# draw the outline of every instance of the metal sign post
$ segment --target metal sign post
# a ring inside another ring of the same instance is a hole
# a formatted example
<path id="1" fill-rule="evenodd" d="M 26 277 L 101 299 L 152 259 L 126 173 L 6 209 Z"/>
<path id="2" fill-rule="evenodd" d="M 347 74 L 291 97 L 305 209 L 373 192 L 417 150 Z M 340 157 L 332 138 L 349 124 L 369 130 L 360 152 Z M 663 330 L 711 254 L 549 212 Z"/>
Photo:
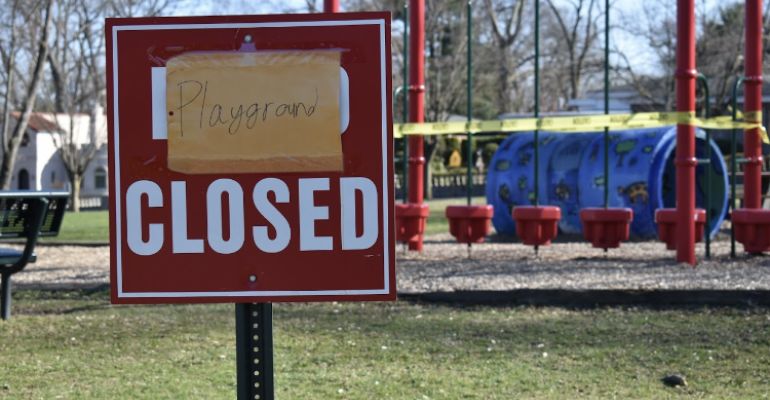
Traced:
<path id="1" fill-rule="evenodd" d="M 235 307 L 236 325 L 236 354 L 237 376 L 237 400 L 274 400 L 273 363 L 272 307 L 272 303 L 237 303 Z"/>

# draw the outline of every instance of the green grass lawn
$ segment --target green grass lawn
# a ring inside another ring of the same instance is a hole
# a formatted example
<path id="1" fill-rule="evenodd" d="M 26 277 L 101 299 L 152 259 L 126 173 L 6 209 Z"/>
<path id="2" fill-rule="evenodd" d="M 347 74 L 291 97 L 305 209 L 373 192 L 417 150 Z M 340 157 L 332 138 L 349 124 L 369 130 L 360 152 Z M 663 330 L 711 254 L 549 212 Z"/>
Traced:
<path id="1" fill-rule="evenodd" d="M 276 394 L 278 399 L 572 399 L 577 398 L 662 399 L 669 398 L 758 399 L 770 397 L 770 310 L 719 309 L 675 310 L 618 309 L 570 310 L 555 308 L 460 308 L 399 302 L 395 303 L 279 304 L 275 307 L 275 370 Z M 234 305 L 130 306 L 110 307 L 106 293 L 17 291 L 12 320 L 0 323 L 0 398 L 129 399 L 231 399 L 235 398 Z M 676 389 L 663 386 L 658 379 L 668 373 L 685 374 L 690 386 Z"/>
<path id="2" fill-rule="evenodd" d="M 60 232 L 58 236 L 47 238 L 42 238 L 41 242 L 98 242 L 109 243 L 109 221 L 108 212 L 106 211 L 93 211 L 69 212 L 65 213 Z"/>

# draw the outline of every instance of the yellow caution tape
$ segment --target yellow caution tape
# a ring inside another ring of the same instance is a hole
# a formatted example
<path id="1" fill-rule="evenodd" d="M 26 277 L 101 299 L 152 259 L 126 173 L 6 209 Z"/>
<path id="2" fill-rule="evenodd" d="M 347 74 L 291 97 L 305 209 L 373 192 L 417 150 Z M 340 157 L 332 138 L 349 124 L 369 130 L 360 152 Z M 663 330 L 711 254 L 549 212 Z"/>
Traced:
<path id="1" fill-rule="evenodd" d="M 743 120 L 747 121 L 748 122 L 753 122 L 760 123 L 762 122 L 762 118 L 763 116 L 762 111 L 754 111 L 748 112 L 748 111 L 743 114 Z"/>
<path id="2" fill-rule="evenodd" d="M 550 117 L 460 122 L 408 123 L 394 124 L 394 137 L 399 138 L 405 135 L 440 135 L 469 133 L 490 133 L 531 131 L 536 129 L 560 132 L 581 132 L 600 131 L 606 128 L 613 130 L 622 130 L 659 127 L 678 124 L 691 125 L 707 129 L 727 130 L 732 129 L 758 129 L 764 143 L 770 144 L 766 130 L 761 124 L 762 116 L 760 112 L 746 112 L 743 121 L 734 121 L 729 117 L 722 116 L 705 119 L 697 118 L 694 112 L 657 112 L 625 114 L 563 116 Z"/>
<path id="3" fill-rule="evenodd" d="M 768 139 L 768 135 L 767 131 L 765 127 L 761 125 L 763 118 L 762 111 L 754 111 L 750 112 L 744 112 L 744 122 L 752 124 L 757 125 L 762 141 L 766 144 L 770 144 L 770 140 Z"/>

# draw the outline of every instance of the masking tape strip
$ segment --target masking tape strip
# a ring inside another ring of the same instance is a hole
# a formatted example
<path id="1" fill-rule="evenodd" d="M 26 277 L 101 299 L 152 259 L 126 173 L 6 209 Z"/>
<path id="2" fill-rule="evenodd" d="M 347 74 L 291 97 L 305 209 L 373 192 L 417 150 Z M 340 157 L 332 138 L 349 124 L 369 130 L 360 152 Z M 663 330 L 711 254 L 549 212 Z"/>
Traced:
<path id="1" fill-rule="evenodd" d="M 526 132 L 537 129 L 560 132 L 581 132 L 600 131 L 606 128 L 617 130 L 648 128 L 667 126 L 675 124 L 692 125 L 707 129 L 727 130 L 732 129 L 751 129 L 758 128 L 764 143 L 770 144 L 766 130 L 761 124 L 762 118 L 761 112 L 746 112 L 744 121 L 734 121 L 729 117 L 722 116 L 705 119 L 697 118 L 694 112 L 652 112 L 648 113 L 595 115 L 566 116 L 533 118 L 463 122 L 407 123 L 394 125 L 394 137 L 399 138 L 405 135 L 440 135 L 472 133 Z"/>

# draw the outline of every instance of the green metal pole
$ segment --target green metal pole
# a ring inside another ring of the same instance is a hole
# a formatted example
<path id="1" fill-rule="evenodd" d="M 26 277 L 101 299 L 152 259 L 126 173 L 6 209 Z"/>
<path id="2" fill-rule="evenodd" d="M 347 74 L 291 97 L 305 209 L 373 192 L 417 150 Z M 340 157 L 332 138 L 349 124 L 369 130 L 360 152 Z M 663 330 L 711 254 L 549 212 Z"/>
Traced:
<path id="1" fill-rule="evenodd" d="M 709 129 L 706 129 L 706 143 L 705 156 L 706 174 L 705 197 L 704 199 L 706 215 L 705 244 L 706 258 L 710 260 L 711 256 L 710 248 L 711 244 L 710 231 L 711 213 L 710 209 L 711 205 L 711 192 L 712 176 L 711 153 L 711 149 L 710 145 L 711 141 L 711 134 Z M 709 118 L 710 114 L 710 93 L 707 78 L 702 74 L 698 74 L 697 80 L 702 84 L 702 86 L 705 98 L 704 101 L 704 118 Z"/>
<path id="2" fill-rule="evenodd" d="M 467 122 L 470 123 L 472 119 L 472 10 L 471 1 L 468 1 L 466 6 L 467 20 L 467 72 L 466 81 L 467 103 L 466 107 L 467 117 Z M 467 149 L 466 153 L 467 173 L 466 181 L 467 193 L 467 205 L 471 206 L 472 190 L 472 177 L 473 137 L 469 128 L 466 134 L 467 138 Z"/>
<path id="3" fill-rule="evenodd" d="M 535 118 L 539 118 L 540 114 L 539 103 L 539 94 L 540 90 L 539 83 L 539 62 L 540 28 L 540 0 L 535 0 L 535 20 L 534 43 L 535 50 L 534 61 L 534 114 Z M 538 189 L 539 187 L 539 129 L 536 128 L 534 132 L 534 205 L 538 207 L 539 203 Z"/>
<path id="4" fill-rule="evenodd" d="M 604 60 L 604 113 L 609 115 L 609 46 L 610 20 L 609 16 L 610 6 L 610 0 L 605 0 L 605 27 Z M 609 147 L 610 143 L 609 136 L 609 127 L 604 127 L 604 183 L 604 208 L 609 208 Z"/>
<path id="5" fill-rule="evenodd" d="M 731 218 L 731 226 L 730 230 L 731 244 L 731 257 L 736 258 L 736 244 L 735 237 L 734 222 L 732 219 L 732 214 L 735 209 L 736 195 L 736 178 L 737 162 L 736 155 L 737 151 L 736 136 L 737 132 L 733 128 L 731 136 L 731 200 L 730 204 Z M 737 78 L 733 85 L 732 96 L 732 120 L 737 121 L 737 93 L 738 89 L 745 79 L 742 76 Z"/>
<path id="6" fill-rule="evenodd" d="M 403 33 L 403 81 L 402 100 L 403 104 L 402 115 L 402 122 L 406 123 L 408 120 L 408 38 L 408 28 L 409 24 L 408 13 L 408 3 L 405 3 L 403 9 L 404 32 Z M 402 139 L 403 141 L 403 160 L 402 199 L 403 203 L 408 203 L 408 194 L 407 190 L 408 186 L 408 138 L 405 134 Z"/>

